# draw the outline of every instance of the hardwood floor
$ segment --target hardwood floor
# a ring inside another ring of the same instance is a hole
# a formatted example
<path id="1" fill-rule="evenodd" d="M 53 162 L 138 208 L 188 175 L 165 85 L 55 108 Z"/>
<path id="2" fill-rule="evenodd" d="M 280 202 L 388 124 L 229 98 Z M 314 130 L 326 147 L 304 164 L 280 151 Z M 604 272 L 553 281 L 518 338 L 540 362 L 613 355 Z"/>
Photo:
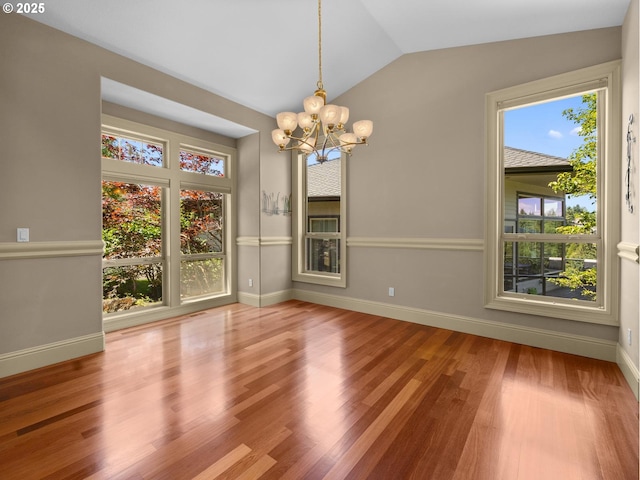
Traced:
<path id="1" fill-rule="evenodd" d="M 107 352 L 0 380 L 0 479 L 51 479 L 84 478 L 133 479 L 151 478 L 308 479 L 457 479 L 462 480 L 571 479 L 638 480 L 638 404 L 615 364 L 368 315 L 295 301 L 261 309 L 236 304 L 177 319 L 107 334 Z"/>

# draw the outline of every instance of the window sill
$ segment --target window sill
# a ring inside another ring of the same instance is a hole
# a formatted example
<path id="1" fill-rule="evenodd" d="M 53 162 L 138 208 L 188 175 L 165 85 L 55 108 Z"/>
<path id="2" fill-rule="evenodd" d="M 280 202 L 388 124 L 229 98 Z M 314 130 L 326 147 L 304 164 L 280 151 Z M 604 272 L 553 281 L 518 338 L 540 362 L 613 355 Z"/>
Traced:
<path id="1" fill-rule="evenodd" d="M 614 314 L 603 307 L 598 305 L 591 306 L 584 304 L 555 302 L 550 300 L 546 296 L 544 301 L 524 297 L 531 297 L 530 295 L 524 296 L 515 295 L 511 296 L 498 297 L 491 299 L 485 303 L 485 308 L 514 312 L 545 317 L 564 319 L 589 323 L 615 326 L 619 325 L 618 321 Z"/>
<path id="2" fill-rule="evenodd" d="M 340 276 L 334 276 L 318 274 L 306 273 L 293 273 L 292 278 L 293 282 L 309 283 L 342 288 L 346 288 L 346 278 L 344 274 Z"/>

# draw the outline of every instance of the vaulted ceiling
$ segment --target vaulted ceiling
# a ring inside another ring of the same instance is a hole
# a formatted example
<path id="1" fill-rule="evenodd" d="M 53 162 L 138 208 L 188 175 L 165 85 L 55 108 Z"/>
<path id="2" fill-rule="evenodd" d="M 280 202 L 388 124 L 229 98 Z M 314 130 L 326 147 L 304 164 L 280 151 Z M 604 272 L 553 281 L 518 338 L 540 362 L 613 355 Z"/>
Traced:
<path id="1" fill-rule="evenodd" d="M 28 15 L 33 19 L 86 40 L 271 116 L 280 110 L 301 110 L 301 99 L 315 91 L 318 75 L 317 18 L 317 0 L 88 0 L 53 0 L 45 3 L 46 13 Z M 631 0 L 323 0 L 323 80 L 330 100 L 349 89 L 403 54 L 427 50 L 621 25 Z"/>

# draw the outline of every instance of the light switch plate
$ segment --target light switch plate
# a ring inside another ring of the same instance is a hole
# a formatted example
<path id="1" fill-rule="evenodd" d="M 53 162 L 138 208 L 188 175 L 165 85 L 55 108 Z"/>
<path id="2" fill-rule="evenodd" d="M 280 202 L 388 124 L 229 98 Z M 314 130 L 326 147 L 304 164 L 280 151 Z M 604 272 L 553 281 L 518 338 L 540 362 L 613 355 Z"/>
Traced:
<path id="1" fill-rule="evenodd" d="M 17 242 L 29 242 L 29 228 L 17 228 Z"/>

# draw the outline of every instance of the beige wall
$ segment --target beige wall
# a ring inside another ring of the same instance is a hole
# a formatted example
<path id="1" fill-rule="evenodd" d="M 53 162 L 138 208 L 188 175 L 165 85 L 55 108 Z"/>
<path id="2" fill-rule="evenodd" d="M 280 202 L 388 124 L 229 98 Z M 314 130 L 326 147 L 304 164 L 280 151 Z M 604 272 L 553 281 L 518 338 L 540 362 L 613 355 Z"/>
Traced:
<path id="1" fill-rule="evenodd" d="M 416 53 L 401 57 L 338 98 L 335 102 L 350 106 L 351 118 L 370 118 L 375 124 L 369 147 L 357 150 L 349 161 L 348 192 L 349 196 L 347 236 L 367 239 L 383 237 L 399 240 L 408 239 L 430 242 L 439 239 L 464 239 L 482 241 L 484 236 L 485 94 L 502 88 L 617 59 L 621 57 L 621 28 L 599 30 Z M 490 310 L 483 308 L 483 256 L 480 250 L 397 248 L 381 248 L 374 246 L 349 246 L 347 289 L 345 290 L 295 283 L 296 289 L 412 308 L 459 318 L 483 320 L 617 341 L 618 328 Z M 395 297 L 388 297 L 388 287 L 395 287 Z"/>
<path id="2" fill-rule="evenodd" d="M 638 0 L 632 0 L 622 28 L 622 47 L 623 67 L 622 71 L 623 87 L 622 117 L 623 135 L 623 169 L 626 169 L 626 153 L 627 149 L 626 140 L 627 124 L 630 113 L 634 115 L 633 133 L 636 138 L 640 138 L 640 107 L 639 84 L 640 80 L 639 45 L 640 41 L 639 32 L 639 22 L 640 12 Z M 627 260 L 621 260 L 620 305 L 620 331 L 619 342 L 623 349 L 631 358 L 635 366 L 639 367 L 640 293 L 640 272 L 638 264 Z M 621 219 L 622 223 L 621 240 L 637 246 L 640 242 L 640 223 L 638 219 L 640 212 L 640 186 L 639 139 L 633 145 L 632 159 L 634 170 L 632 177 L 634 213 L 630 213 L 623 202 L 621 210 Z M 627 337 L 628 328 L 632 330 L 632 345 L 628 346 Z M 621 192 L 626 192 L 626 185 L 622 186 Z"/>

